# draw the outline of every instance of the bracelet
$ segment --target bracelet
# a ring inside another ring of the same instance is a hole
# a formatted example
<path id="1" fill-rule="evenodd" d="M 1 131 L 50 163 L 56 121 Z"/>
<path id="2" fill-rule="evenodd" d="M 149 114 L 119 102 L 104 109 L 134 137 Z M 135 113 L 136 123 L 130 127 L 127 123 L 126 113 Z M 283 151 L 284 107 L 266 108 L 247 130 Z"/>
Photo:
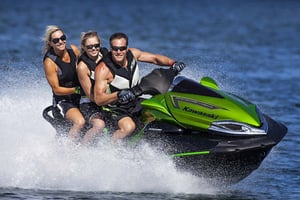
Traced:
<path id="1" fill-rule="evenodd" d="M 73 93 L 77 94 L 80 94 L 80 87 L 78 86 L 76 87 L 75 88 L 75 92 Z"/>

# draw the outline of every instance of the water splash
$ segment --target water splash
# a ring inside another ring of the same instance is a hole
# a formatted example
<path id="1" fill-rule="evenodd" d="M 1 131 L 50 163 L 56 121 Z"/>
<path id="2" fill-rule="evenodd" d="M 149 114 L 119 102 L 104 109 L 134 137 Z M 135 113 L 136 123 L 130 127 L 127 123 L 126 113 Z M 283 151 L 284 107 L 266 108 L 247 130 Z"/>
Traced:
<path id="1" fill-rule="evenodd" d="M 43 77 L 43 73 L 37 70 L 36 75 L 26 74 L 12 87 L 4 82 L 2 84 L 6 86 L 1 92 L 0 103 L 0 126 L 1 130 L 0 139 L 0 187 L 6 188 L 15 187 L 29 189 L 63 190 L 84 191 L 141 192 L 188 193 L 215 194 L 217 189 L 209 185 L 206 180 L 200 178 L 184 172 L 178 171 L 170 158 L 154 149 L 147 144 L 143 144 L 136 149 L 130 149 L 119 146 L 113 146 L 108 142 L 100 141 L 98 146 L 91 148 L 76 146 L 65 139 L 57 140 L 55 137 L 55 131 L 41 116 L 42 111 L 51 101 L 51 96 L 50 89 Z M 38 81 L 34 81 L 35 77 L 41 77 Z"/>

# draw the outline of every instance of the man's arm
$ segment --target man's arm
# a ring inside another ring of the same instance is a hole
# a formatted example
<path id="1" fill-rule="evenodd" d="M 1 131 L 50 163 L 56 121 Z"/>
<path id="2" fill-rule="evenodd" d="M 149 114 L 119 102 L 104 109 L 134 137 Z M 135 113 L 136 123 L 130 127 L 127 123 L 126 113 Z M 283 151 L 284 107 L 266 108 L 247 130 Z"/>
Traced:
<path id="1" fill-rule="evenodd" d="M 112 80 L 113 78 L 111 73 L 109 69 L 107 67 L 104 62 L 100 62 L 100 64 L 96 67 L 95 72 L 95 78 L 94 95 L 95 103 L 100 106 L 102 105 L 106 105 L 110 103 L 114 102 L 118 100 L 117 92 L 111 93 L 106 93 L 107 87 L 108 89 L 108 85 Z"/>
<path id="2" fill-rule="evenodd" d="M 166 56 L 158 54 L 154 54 L 149 52 L 142 51 L 136 48 L 130 48 L 135 58 L 139 61 L 146 62 L 162 66 L 169 66 L 171 67 L 175 62 L 174 60 Z"/>
<path id="3" fill-rule="evenodd" d="M 182 62 L 177 62 L 170 58 L 166 56 L 158 54 L 148 53 L 150 52 L 145 52 L 135 48 L 130 48 L 135 58 L 139 61 L 146 62 L 162 66 L 168 66 L 173 70 L 175 71 L 176 75 L 180 72 L 185 68 L 185 64 Z"/>

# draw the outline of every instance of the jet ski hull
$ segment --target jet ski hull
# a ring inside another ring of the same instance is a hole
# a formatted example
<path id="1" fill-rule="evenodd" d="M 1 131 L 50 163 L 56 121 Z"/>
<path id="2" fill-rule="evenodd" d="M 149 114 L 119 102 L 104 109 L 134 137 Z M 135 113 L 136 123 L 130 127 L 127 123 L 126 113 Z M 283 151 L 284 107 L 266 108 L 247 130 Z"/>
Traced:
<path id="1" fill-rule="evenodd" d="M 197 176 L 215 180 L 219 182 L 230 184 L 236 183 L 250 175 L 255 170 L 259 167 L 274 146 L 280 142 L 287 132 L 287 128 L 282 124 L 275 121 L 266 115 L 263 116 L 268 125 L 268 130 L 267 135 L 259 136 L 234 136 L 230 137 L 216 133 L 211 131 L 205 132 L 186 130 L 176 126 L 165 123 L 154 121 L 148 124 L 140 131 L 128 139 L 130 142 L 135 141 L 136 146 L 140 141 L 145 141 L 165 154 L 169 154 L 174 160 L 178 168 L 191 173 Z M 66 134 L 69 127 L 67 122 L 61 119 L 54 118 L 51 114 L 52 105 L 44 109 L 43 116 L 56 130 L 58 136 Z"/>
<path id="2" fill-rule="evenodd" d="M 157 147 L 162 151 L 168 153 L 173 157 L 176 164 L 179 168 L 201 177 L 213 179 L 219 181 L 225 182 L 231 184 L 236 183 L 250 175 L 255 170 L 259 167 L 274 146 L 280 142 L 287 132 L 287 128 L 282 124 L 275 121 L 266 115 L 263 116 L 268 124 L 268 130 L 267 135 L 257 136 L 234 136 L 230 137 L 226 136 L 221 136 L 220 133 L 211 132 L 204 132 L 183 130 L 175 126 L 173 127 L 168 124 L 163 124 L 155 122 L 145 127 L 143 139 Z"/>

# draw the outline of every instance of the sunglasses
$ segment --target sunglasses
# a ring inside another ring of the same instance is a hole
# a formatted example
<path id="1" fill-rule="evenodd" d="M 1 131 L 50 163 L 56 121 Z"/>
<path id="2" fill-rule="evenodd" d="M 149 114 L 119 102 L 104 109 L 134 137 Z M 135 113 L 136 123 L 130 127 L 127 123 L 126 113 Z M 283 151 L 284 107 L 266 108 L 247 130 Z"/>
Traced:
<path id="1" fill-rule="evenodd" d="M 111 46 L 111 49 L 114 51 L 119 51 L 117 50 L 123 51 L 127 49 L 127 46 L 123 46 L 119 47 L 115 46 Z"/>
<path id="2" fill-rule="evenodd" d="M 66 35 L 62 35 L 60 38 L 56 38 L 52 39 L 52 41 L 55 45 L 56 44 L 60 41 L 59 40 L 65 41 L 66 39 Z"/>
<path id="3" fill-rule="evenodd" d="M 86 45 L 86 48 L 89 50 L 95 48 L 95 49 L 100 48 L 100 44 L 98 43 L 96 44 Z"/>

